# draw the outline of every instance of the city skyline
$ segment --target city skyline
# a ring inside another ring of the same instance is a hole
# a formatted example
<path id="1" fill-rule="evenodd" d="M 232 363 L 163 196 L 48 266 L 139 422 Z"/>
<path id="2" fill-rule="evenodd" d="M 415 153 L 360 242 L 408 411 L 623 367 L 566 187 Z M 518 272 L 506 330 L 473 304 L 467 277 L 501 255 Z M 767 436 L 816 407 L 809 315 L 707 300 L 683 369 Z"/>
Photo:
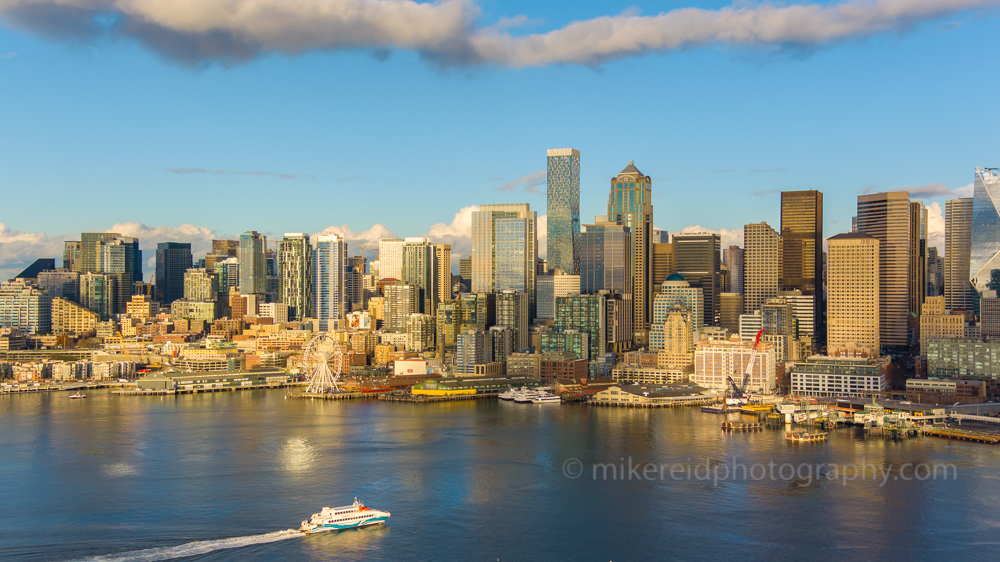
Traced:
<path id="1" fill-rule="evenodd" d="M 605 212 L 607 179 L 631 160 L 654 180 L 654 200 L 673 202 L 656 214 L 654 226 L 674 232 L 692 226 L 739 233 L 751 221 L 779 225 L 778 192 L 814 189 L 827 194 L 825 228 L 827 235 L 848 231 L 857 192 L 911 188 L 911 198 L 941 204 L 949 197 L 972 194 L 972 168 L 997 165 L 989 126 L 1000 112 L 990 98 L 998 78 L 981 71 L 995 19 L 966 17 L 982 4 L 973 2 L 907 20 L 916 24 L 903 34 L 864 31 L 865 41 L 834 41 L 806 51 L 779 44 L 728 48 L 710 40 L 705 47 L 605 60 L 598 69 L 570 64 L 510 69 L 488 66 L 467 70 L 435 68 L 404 47 L 379 58 L 363 52 L 310 52 L 295 57 L 266 53 L 258 59 L 186 66 L 129 40 L 56 41 L 3 9 L 0 13 L 0 76 L 7 85 L 0 138 L 5 156 L 0 162 L 10 212 L 0 216 L 0 262 L 9 276 L 16 259 L 53 253 L 24 249 L 79 232 L 108 229 L 145 240 L 207 241 L 255 229 L 272 239 L 289 230 L 317 234 L 334 224 L 377 239 L 372 229 L 448 243 L 477 204 L 527 202 L 537 209 L 544 205 L 545 149 L 571 146 L 581 151 L 580 216 L 584 224 Z M 543 33 L 608 13 L 621 13 L 628 5 L 521 6 L 502 3 L 481 14 L 479 25 L 492 25 L 524 13 L 530 25 L 517 33 Z M 650 133 L 629 138 L 615 133 L 622 118 L 639 118 Z M 635 96 L 607 85 L 642 76 L 651 95 Z M 663 7 L 638 3 L 648 22 Z M 364 81 L 370 88 L 344 88 L 339 85 Z M 375 205 L 353 196 L 371 192 Z M 90 197 L 94 193 L 121 193 L 123 197 Z M 137 208 L 136 195 L 152 204 Z M 234 205 L 240 213 L 218 212 Z M 302 199 L 312 202 L 303 214 Z"/>

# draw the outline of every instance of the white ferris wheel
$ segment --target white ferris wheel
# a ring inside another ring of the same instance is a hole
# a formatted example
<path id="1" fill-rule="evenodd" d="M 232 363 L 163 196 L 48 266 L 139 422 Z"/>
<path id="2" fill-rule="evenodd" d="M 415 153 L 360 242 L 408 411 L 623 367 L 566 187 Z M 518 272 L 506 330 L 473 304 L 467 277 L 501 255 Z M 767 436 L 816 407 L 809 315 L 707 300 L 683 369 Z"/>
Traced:
<path id="1" fill-rule="evenodd" d="M 323 333 L 313 338 L 307 346 L 303 355 L 303 369 L 308 378 L 308 384 L 306 392 L 312 394 L 320 394 L 331 390 L 339 391 L 338 382 L 343 366 L 343 354 L 337 341 L 328 334 Z"/>

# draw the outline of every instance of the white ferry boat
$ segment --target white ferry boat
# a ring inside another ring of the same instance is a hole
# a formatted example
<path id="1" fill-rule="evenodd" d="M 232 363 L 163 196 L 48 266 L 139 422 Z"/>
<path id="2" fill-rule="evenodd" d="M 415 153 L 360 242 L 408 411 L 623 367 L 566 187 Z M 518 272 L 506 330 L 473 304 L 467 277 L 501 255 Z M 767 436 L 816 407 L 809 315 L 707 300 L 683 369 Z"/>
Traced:
<path id="1" fill-rule="evenodd" d="M 510 386 L 506 391 L 502 392 L 498 395 L 499 399 L 504 400 L 514 400 L 518 393 L 519 392 Z"/>
<path id="2" fill-rule="evenodd" d="M 390 517 L 390 513 L 369 508 L 355 498 L 354 503 L 350 506 L 334 508 L 325 507 L 318 513 L 313 515 L 309 521 L 303 521 L 299 530 L 304 533 L 309 534 L 333 531 L 383 524 Z"/>
<path id="3" fill-rule="evenodd" d="M 539 393 L 535 390 L 522 390 L 513 399 L 515 403 L 530 403 Z"/>
<path id="4" fill-rule="evenodd" d="M 537 404 L 561 404 L 561 397 L 555 394 L 549 392 L 543 391 L 539 391 L 531 400 L 532 403 Z"/>

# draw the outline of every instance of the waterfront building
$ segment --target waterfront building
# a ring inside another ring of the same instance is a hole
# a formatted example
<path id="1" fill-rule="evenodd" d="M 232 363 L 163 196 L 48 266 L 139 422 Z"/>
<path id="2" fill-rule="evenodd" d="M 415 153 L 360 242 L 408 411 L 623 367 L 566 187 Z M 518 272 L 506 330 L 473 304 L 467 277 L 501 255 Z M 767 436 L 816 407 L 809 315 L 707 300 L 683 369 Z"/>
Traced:
<path id="1" fill-rule="evenodd" d="M 279 301 L 288 305 L 288 317 L 296 321 L 301 321 L 305 318 L 312 317 L 313 279 L 313 251 L 310 241 L 310 236 L 305 233 L 285 233 L 283 238 L 279 245 L 278 253 L 280 278 L 279 287 Z"/>
<path id="2" fill-rule="evenodd" d="M 157 243 L 156 258 L 155 283 L 156 300 L 167 306 L 175 300 L 183 298 L 184 284 L 184 273 L 193 266 L 191 243 L 167 242 Z"/>
<path id="3" fill-rule="evenodd" d="M 798 396 L 823 397 L 869 397 L 873 393 L 886 391 L 885 362 L 870 358 L 812 356 L 805 360 L 794 363 L 790 373 L 791 394 Z"/>
<path id="4" fill-rule="evenodd" d="M 920 356 L 927 356 L 929 339 L 944 338 L 961 338 L 965 336 L 965 315 L 961 313 L 951 313 L 946 310 L 946 297 L 927 297 L 923 305 L 920 317 Z"/>
<path id="5" fill-rule="evenodd" d="M 837 350 L 858 347 L 868 350 L 872 355 L 879 355 L 882 331 L 880 325 L 885 316 L 884 311 L 895 312 L 893 308 L 887 309 L 880 306 L 881 294 L 885 286 L 880 281 L 880 240 L 859 231 L 834 236 L 828 239 L 827 302 L 827 349 L 832 353 Z"/>
<path id="6" fill-rule="evenodd" d="M 51 298 L 62 298 L 74 302 L 79 302 L 79 273 L 65 268 L 48 271 L 43 271 L 38 273 L 37 280 L 37 286 L 41 289 L 45 290 Z"/>
<path id="7" fill-rule="evenodd" d="M 558 354 L 541 355 L 540 366 L 540 382 L 545 385 L 551 385 L 561 380 L 567 380 L 580 381 L 588 378 L 589 370 L 589 365 L 587 360 Z"/>
<path id="8" fill-rule="evenodd" d="M 581 275 L 570 275 L 560 270 L 555 270 L 547 274 L 538 276 L 536 281 L 537 285 L 537 301 L 536 316 L 538 320 L 555 320 L 555 298 L 585 292 L 581 290 Z"/>
<path id="9" fill-rule="evenodd" d="M 515 377 L 523 377 L 539 381 L 541 376 L 541 361 L 542 355 L 537 353 L 528 353 L 514 352 L 507 356 L 506 372 L 508 376 Z"/>
<path id="10" fill-rule="evenodd" d="M 580 258 L 579 254 L 580 238 L 580 151 L 568 148 L 566 149 L 551 149 L 547 151 L 547 260 L 549 269 L 559 269 L 571 275 L 579 274 L 580 268 Z"/>
<path id="11" fill-rule="evenodd" d="M 951 379 L 969 377 L 989 379 L 1000 379 L 1000 341 L 988 341 L 977 338 L 930 338 L 927 344 L 927 376 Z"/>
<path id="12" fill-rule="evenodd" d="M 752 355 L 753 342 L 743 341 L 736 337 L 728 341 L 700 341 L 695 346 L 694 373 L 691 377 L 691 382 L 709 389 L 724 390 L 728 387 L 727 378 L 730 377 L 741 382 Z M 774 347 L 764 341 L 758 345 L 757 355 L 748 384 L 747 392 L 768 394 L 774 391 L 776 382 L 776 357 Z"/>
<path id="13" fill-rule="evenodd" d="M 689 379 L 690 373 L 683 370 L 653 366 L 647 366 L 631 365 L 619 363 L 614 366 L 611 376 L 615 382 L 625 385 L 660 385 L 683 382 Z"/>
<path id="14" fill-rule="evenodd" d="M 405 351 L 421 353 L 435 348 L 435 337 L 436 329 L 434 316 L 427 314 L 412 314 L 406 318 L 406 337 Z"/>
<path id="15" fill-rule="evenodd" d="M 556 316 L 554 325 L 556 333 L 573 330 L 588 334 L 589 354 L 585 359 L 602 357 L 607 349 L 606 333 L 605 300 L 603 295 L 577 295 L 556 298 Z"/>
<path id="16" fill-rule="evenodd" d="M 400 280 L 417 288 L 418 292 L 418 312 L 434 314 L 436 308 L 438 274 L 436 267 L 435 248 L 427 238 L 413 237 L 405 239 L 402 249 L 402 267 Z"/>
<path id="17" fill-rule="evenodd" d="M 974 290 L 970 278 L 974 198 L 960 198 L 946 201 L 945 206 L 945 244 L 944 267 L 944 292 L 946 299 L 946 309 L 951 310 L 964 310 L 972 312 L 974 308 Z M 990 204 L 982 203 L 981 208 Z"/>
<path id="18" fill-rule="evenodd" d="M 530 333 L 529 329 L 530 321 L 530 313 L 528 295 L 524 293 L 511 290 L 506 290 L 495 295 L 496 308 L 495 325 L 511 328 L 513 335 L 513 341 L 516 352 L 530 347 Z"/>
<path id="19" fill-rule="evenodd" d="M 674 250 L 674 271 L 683 277 L 691 286 L 702 290 L 704 306 L 699 309 L 703 312 L 703 317 L 698 323 L 705 326 L 716 325 L 717 317 L 719 313 L 719 295 L 722 291 L 721 284 L 720 235 L 712 233 L 690 233 L 686 234 L 675 234 L 673 238 Z"/>
<path id="20" fill-rule="evenodd" d="M 990 280 L 990 272 L 994 269 L 1000 269 L 1000 202 L 1000 173 L 997 169 L 976 167 L 973 198 L 972 237 L 970 256 L 970 280 L 974 289 L 981 296 Z"/>
<path id="21" fill-rule="evenodd" d="M 803 297 L 810 298 L 812 309 L 807 316 L 820 324 L 823 319 L 823 193 L 814 190 L 782 191 L 781 196 L 781 273 L 780 292 L 799 291 Z M 809 335 L 825 340 L 825 330 L 823 325 L 810 327 Z M 805 311 L 797 307 L 798 315 L 803 315 Z M 800 317 L 800 330 L 802 330 L 802 321 Z"/>
<path id="22" fill-rule="evenodd" d="M 776 297 L 779 289 L 781 260 L 781 239 L 778 233 L 765 222 L 745 225 L 744 230 L 744 259 L 743 268 L 744 310 L 758 310 L 762 308 L 767 299 Z"/>
<path id="23" fill-rule="evenodd" d="M 653 314 L 649 340 L 649 348 L 654 351 L 662 349 L 665 344 L 664 324 L 671 308 L 676 304 L 680 304 L 692 314 L 692 337 L 696 341 L 698 330 L 702 327 L 704 304 L 703 289 L 691 286 L 680 273 L 674 273 L 661 285 L 661 289 L 653 303 Z"/>
<path id="24" fill-rule="evenodd" d="M 653 272 L 651 263 L 653 212 L 651 178 L 642 174 L 635 166 L 632 160 L 616 177 L 611 178 L 611 190 L 608 201 L 608 221 L 628 227 L 630 232 L 631 251 L 629 252 L 630 268 L 632 275 L 633 325 L 644 343 L 647 339 L 652 317 L 651 313 Z"/>
<path id="25" fill-rule="evenodd" d="M 318 330 L 323 331 L 332 330 L 336 321 L 345 319 L 346 311 L 345 275 L 347 252 L 346 240 L 336 234 L 317 236 L 314 248 L 313 266 L 314 274 L 313 285 L 314 289 L 313 306 L 315 316 L 318 320 Z M 241 259 L 241 280 L 243 264 Z"/>
<path id="26" fill-rule="evenodd" d="M 730 292 L 724 292 L 720 294 L 720 326 L 733 333 L 738 333 L 740 329 L 740 316 L 744 313 L 742 295 Z"/>
<path id="27" fill-rule="evenodd" d="M 256 231 L 248 231 L 240 235 L 238 254 L 238 260 L 240 265 L 239 274 L 239 289 L 241 294 L 255 294 L 264 295 L 267 291 L 266 252 L 265 254 L 266 242 L 265 237 Z M 342 261 L 339 266 L 343 267 Z"/>
<path id="28" fill-rule="evenodd" d="M 631 232 L 629 227 L 607 222 L 602 222 L 592 225 L 585 225 L 587 230 L 580 235 L 580 293 L 595 293 L 601 290 L 617 291 L 623 294 L 632 294 Z"/>
<path id="29" fill-rule="evenodd" d="M 904 191 L 858 195 L 856 230 L 878 239 L 879 275 L 879 342 L 882 347 L 893 352 L 906 347 L 909 341 L 908 332 L 910 308 L 910 291 L 912 256 L 910 249 L 912 237 L 911 208 L 908 193 Z"/>
<path id="30" fill-rule="evenodd" d="M 489 293 L 510 290 L 525 292 L 528 296 L 532 319 L 535 315 L 537 242 L 536 227 L 537 215 L 527 204 L 483 204 L 472 216 L 472 291 Z"/>
<path id="31" fill-rule="evenodd" d="M 80 304 L 89 310 L 100 315 L 102 320 L 107 320 L 113 315 L 117 278 L 104 274 L 91 272 L 80 275 Z"/>
<path id="32" fill-rule="evenodd" d="M 419 289 L 415 286 L 400 281 L 384 286 L 384 312 L 385 318 L 382 329 L 389 331 L 405 331 L 407 326 L 407 320 L 411 315 L 419 313 Z"/>
<path id="33" fill-rule="evenodd" d="M 404 239 L 381 239 L 379 242 L 379 279 L 401 279 L 403 263 L 403 251 Z"/>
<path id="34" fill-rule="evenodd" d="M 733 293 L 742 295 L 744 291 L 744 249 L 736 245 L 732 245 L 723 250 L 723 255 L 722 262 L 730 272 L 728 285 L 722 288 L 723 292 Z"/>
<path id="35" fill-rule="evenodd" d="M 23 334 L 46 334 L 51 332 L 51 297 L 31 280 L 23 279 L 14 279 L 0 283 L 0 329 L 13 329 Z"/>

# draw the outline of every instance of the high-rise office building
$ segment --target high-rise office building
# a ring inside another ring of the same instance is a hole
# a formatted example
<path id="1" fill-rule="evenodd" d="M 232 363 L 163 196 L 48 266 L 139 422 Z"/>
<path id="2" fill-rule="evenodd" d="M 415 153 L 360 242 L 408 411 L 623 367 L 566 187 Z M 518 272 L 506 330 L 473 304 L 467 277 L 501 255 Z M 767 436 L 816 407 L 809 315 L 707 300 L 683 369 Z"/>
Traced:
<path id="1" fill-rule="evenodd" d="M 879 316 L 880 344 L 890 352 L 898 352 L 909 345 L 909 327 L 911 264 L 911 210 L 908 192 L 903 191 L 862 195 L 858 196 L 857 231 L 878 238 L 880 267 L 879 276 L 880 287 L 879 298 L 880 312 Z"/>
<path id="2" fill-rule="evenodd" d="M 700 326 L 715 325 L 719 310 L 719 296 L 722 291 L 721 284 L 720 235 L 712 233 L 690 233 L 686 234 L 675 234 L 673 238 L 675 271 L 684 280 L 694 287 L 702 289 L 704 304 L 702 321 L 695 321 Z"/>
<path id="3" fill-rule="evenodd" d="M 184 273 L 192 267 L 193 263 L 190 243 L 162 242 L 157 244 L 155 282 L 156 300 L 165 305 L 169 304 L 178 299 L 183 298 L 184 284 Z"/>
<path id="4" fill-rule="evenodd" d="M 597 360 L 605 354 L 607 347 L 607 342 L 605 296 L 601 295 L 569 295 L 556 298 L 555 331 L 561 333 L 572 330 L 588 334 L 589 350 L 588 360 Z"/>
<path id="5" fill-rule="evenodd" d="M 107 240 L 110 240 L 121 235 L 117 233 L 109 232 L 101 232 L 97 233 L 91 232 L 81 234 L 80 264 L 80 272 L 101 272 L 102 252 L 101 243 Z"/>
<path id="6" fill-rule="evenodd" d="M 942 257 L 936 247 L 928 247 L 927 256 L 927 296 L 944 296 L 943 288 L 944 270 Z"/>
<path id="7" fill-rule="evenodd" d="M 279 300 L 288 306 L 288 318 L 298 321 L 308 317 L 312 317 L 313 279 L 313 252 L 309 235 L 305 233 L 285 233 L 278 250 L 280 267 Z"/>
<path id="8" fill-rule="evenodd" d="M 624 294 L 632 294 L 631 257 L 631 236 L 629 228 L 625 226 L 604 222 L 596 225 L 586 225 L 586 231 L 580 235 L 580 287 L 577 292 L 588 294 L 603 290 L 615 291 Z"/>
<path id="9" fill-rule="evenodd" d="M 853 232 L 834 236 L 828 239 L 827 302 L 827 346 L 831 353 L 851 347 L 861 348 L 877 354 L 881 346 L 880 323 L 884 315 L 880 302 L 883 285 L 880 281 L 881 268 L 880 239 L 861 232 Z"/>
<path id="10" fill-rule="evenodd" d="M 434 244 L 433 247 L 435 264 L 437 293 L 435 303 L 435 310 L 437 303 L 443 302 L 451 299 L 453 286 L 452 279 L 451 248 L 451 244 Z"/>
<path id="11" fill-rule="evenodd" d="M 418 312 L 429 314 L 435 314 L 438 291 L 437 283 L 438 281 L 437 262 L 435 254 L 435 248 L 427 238 L 414 237 L 405 239 L 402 251 L 402 264 L 400 280 L 417 287 L 419 292 L 418 297 L 419 301 Z"/>
<path id="12" fill-rule="evenodd" d="M 513 333 L 514 351 L 520 351 L 530 346 L 530 333 L 529 329 L 530 321 L 530 304 L 526 293 L 511 290 L 507 290 L 496 294 L 496 325 L 511 329 Z"/>
<path id="13" fill-rule="evenodd" d="M 98 271 L 115 277 L 115 294 L 112 299 L 113 314 L 119 314 L 124 313 L 131 298 L 133 283 L 142 281 L 141 266 L 141 252 L 138 239 L 127 237 L 119 236 L 114 238 L 104 240 L 98 243 L 98 249 L 100 260 Z"/>
<path id="14" fill-rule="evenodd" d="M 383 239 L 379 241 L 379 279 L 401 279 L 402 273 L 404 239 Z"/>
<path id="15" fill-rule="evenodd" d="M 947 310 L 965 310 L 971 312 L 974 308 L 973 286 L 970 281 L 974 198 L 959 198 L 945 201 L 945 239 L 944 270 L 944 292 Z"/>
<path id="16" fill-rule="evenodd" d="M 26 279 L 13 279 L 8 281 L 0 283 L 0 329 L 15 329 L 24 334 L 46 334 L 51 332 L 51 323 L 52 297 L 45 291 L 37 287 L 34 281 Z"/>
<path id="17" fill-rule="evenodd" d="M 911 220 L 910 237 L 909 306 L 910 316 L 919 317 L 926 292 L 927 258 L 927 226 L 928 214 L 926 209 L 921 201 L 914 201 L 910 203 Z"/>
<path id="18" fill-rule="evenodd" d="M 345 281 L 345 286 L 347 302 L 347 311 L 364 306 L 364 278 L 366 266 L 366 258 L 363 256 L 351 256 L 346 258 Z"/>
<path id="19" fill-rule="evenodd" d="M 80 275 L 80 304 L 89 310 L 101 316 L 101 320 L 108 320 L 114 313 L 114 300 L 117 288 L 117 277 L 105 274 L 91 272 Z M 183 289 L 183 275 L 180 287 Z"/>
<path id="20" fill-rule="evenodd" d="M 212 253 L 215 254 L 234 258 L 238 257 L 239 245 L 239 240 L 212 240 Z"/>
<path id="21" fill-rule="evenodd" d="M 665 323 L 670 309 L 677 304 L 682 305 L 692 316 L 693 341 L 697 341 L 697 332 L 704 324 L 704 292 L 701 288 L 692 286 L 680 273 L 674 273 L 664 282 L 654 300 L 653 307 L 653 314 L 648 347 L 652 350 L 658 350 L 663 348 L 665 344 Z"/>
<path id="22" fill-rule="evenodd" d="M 536 263 L 537 257 L 536 212 L 531 211 L 529 204 L 490 204 L 480 206 L 480 210 L 472 214 L 472 292 L 497 292 L 507 290 L 521 291 L 528 294 L 533 318 L 536 299 Z"/>
<path id="23" fill-rule="evenodd" d="M 637 332 L 641 332 L 640 341 L 646 341 L 652 314 L 652 287 L 653 273 L 651 263 L 653 212 L 651 178 L 642 174 L 635 166 L 632 160 L 617 176 L 611 179 L 611 191 L 608 202 L 608 220 L 630 228 L 632 249 L 629 256 L 633 278 L 632 295 L 634 310 L 634 326 Z"/>
<path id="24" fill-rule="evenodd" d="M 457 335 L 457 340 L 455 360 L 455 374 L 460 375 L 475 375 L 475 365 L 485 364 L 492 361 L 492 340 L 484 330 L 470 330 Z"/>
<path id="25" fill-rule="evenodd" d="M 313 286 L 314 290 L 313 304 L 315 316 L 318 320 L 320 331 L 333 330 L 334 320 L 343 320 L 346 315 L 346 301 L 345 275 L 347 252 L 347 242 L 337 234 L 317 236 L 314 248 L 313 266 L 314 276 Z M 244 266 L 241 258 L 240 263 L 242 287 L 242 270 Z"/>
<path id="26" fill-rule="evenodd" d="M 65 268 L 48 271 L 39 272 L 37 279 L 37 284 L 39 288 L 43 289 L 53 298 L 62 298 L 74 302 L 79 302 L 79 273 Z"/>
<path id="27" fill-rule="evenodd" d="M 728 286 L 723 287 L 723 292 L 733 293 L 742 295 L 744 292 L 744 249 L 736 245 L 732 245 L 723 250 L 722 262 L 729 269 L 729 279 Z"/>
<path id="28" fill-rule="evenodd" d="M 266 258 L 265 250 L 266 246 L 266 238 L 256 231 L 249 231 L 240 235 L 238 254 L 239 266 L 239 290 L 241 294 L 251 294 L 264 295 L 267 291 Z"/>
<path id="29" fill-rule="evenodd" d="M 581 291 L 581 279 L 579 275 L 570 275 L 558 270 L 546 275 L 539 275 L 536 280 L 537 286 L 537 294 L 536 317 L 540 320 L 555 320 L 555 298 L 588 291 Z"/>
<path id="30" fill-rule="evenodd" d="M 470 257 L 460 258 L 459 262 L 460 274 L 463 286 L 465 292 L 470 292 L 472 283 L 472 258 Z"/>
<path id="31" fill-rule="evenodd" d="M 79 272 L 82 266 L 81 260 L 82 244 L 80 241 L 64 241 L 63 262 L 63 268 L 72 271 Z"/>
<path id="32" fill-rule="evenodd" d="M 776 297 L 779 290 L 781 259 L 781 239 L 778 233 L 765 222 L 745 225 L 744 230 L 744 261 L 743 265 L 744 311 L 751 312 L 761 310 L 767 299 Z"/>
<path id="33" fill-rule="evenodd" d="M 419 288 L 414 285 L 405 283 L 401 281 L 395 281 L 384 286 L 384 313 L 385 317 L 383 327 L 385 331 L 404 331 L 410 315 L 419 313 L 420 300 L 419 295 Z"/>
<path id="34" fill-rule="evenodd" d="M 579 250 L 580 234 L 580 151 L 569 148 L 567 149 L 551 149 L 547 151 L 547 269 L 559 269 L 569 274 L 578 274 L 580 266 Z"/>
<path id="35" fill-rule="evenodd" d="M 970 255 L 970 279 L 974 289 L 980 295 L 987 289 L 986 285 L 990 280 L 990 272 L 995 269 L 1000 269 L 1000 202 L 1000 172 L 995 168 L 977 168 L 975 176 L 973 207 L 972 240 Z"/>
<path id="36" fill-rule="evenodd" d="M 744 313 L 743 304 L 743 296 L 737 293 L 725 292 L 720 294 L 720 320 L 719 325 L 733 333 L 739 333 L 739 318 Z"/>
<path id="37" fill-rule="evenodd" d="M 815 190 L 781 192 L 781 278 L 780 285 L 782 291 L 800 291 L 805 296 L 813 296 L 814 308 L 811 316 L 820 322 L 816 327 L 816 337 L 822 338 L 825 332 L 822 325 L 823 309 L 823 194 Z"/>
<path id="38" fill-rule="evenodd" d="M 653 244 L 652 258 L 653 280 L 652 290 L 654 294 L 658 292 L 663 283 L 674 271 L 674 254 L 673 256 L 674 244 L 667 242 L 658 242 Z M 667 233 L 662 233 L 665 238 Z"/>

